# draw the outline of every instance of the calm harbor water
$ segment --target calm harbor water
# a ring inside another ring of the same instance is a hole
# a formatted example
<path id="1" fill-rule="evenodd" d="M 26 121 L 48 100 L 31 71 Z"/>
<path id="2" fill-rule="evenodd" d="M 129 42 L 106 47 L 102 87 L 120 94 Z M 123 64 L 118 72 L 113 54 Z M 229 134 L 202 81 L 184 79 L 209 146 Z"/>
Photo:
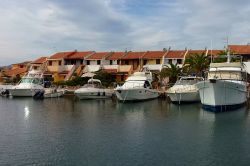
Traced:
<path id="1" fill-rule="evenodd" d="M 91 100 L 81 101 L 70 98 L 51 99 L 41 100 L 34 100 L 30 98 L 0 98 L 0 165 L 86 165 L 95 166 L 146 165 L 250 165 L 250 116 L 246 106 L 237 111 L 216 114 L 201 110 L 200 104 L 192 104 L 179 106 L 167 103 L 167 101 L 162 99 L 158 99 L 150 101 L 134 103 L 120 103 L 110 100 Z"/>

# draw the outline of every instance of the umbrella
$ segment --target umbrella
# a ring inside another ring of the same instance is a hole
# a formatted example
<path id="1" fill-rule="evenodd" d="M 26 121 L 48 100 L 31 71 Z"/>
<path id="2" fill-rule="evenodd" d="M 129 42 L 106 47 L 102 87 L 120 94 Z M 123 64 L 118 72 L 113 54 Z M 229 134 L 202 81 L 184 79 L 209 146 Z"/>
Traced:
<path id="1" fill-rule="evenodd" d="M 96 75 L 96 74 L 88 72 L 89 73 L 85 73 L 80 77 L 92 77 Z"/>

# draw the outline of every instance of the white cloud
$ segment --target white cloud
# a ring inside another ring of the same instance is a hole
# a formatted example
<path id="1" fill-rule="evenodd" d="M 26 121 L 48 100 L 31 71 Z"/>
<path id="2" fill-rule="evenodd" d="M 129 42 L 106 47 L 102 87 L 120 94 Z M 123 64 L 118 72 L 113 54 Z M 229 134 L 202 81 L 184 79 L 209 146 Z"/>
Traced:
<path id="1" fill-rule="evenodd" d="M 142 1 L 134 0 L 94 0 L 88 1 L 74 0 L 70 1 L 62 0 L 28 0 L 24 1 L 14 0 L 12 1 L 2 0 L 0 7 L 0 18 L 1 22 L 0 31 L 0 65 L 5 65 L 19 61 L 35 59 L 41 55 L 49 55 L 57 51 L 72 50 L 76 49 L 81 50 L 95 50 L 99 51 L 122 50 L 128 49 L 135 50 L 153 50 L 171 46 L 174 49 L 184 49 L 185 47 L 202 49 L 207 46 L 209 47 L 212 39 L 215 48 L 222 48 L 225 43 L 225 37 L 229 37 L 230 43 L 243 44 L 250 42 L 248 36 L 250 36 L 250 22 L 248 18 L 250 11 L 250 2 L 243 0 L 236 1 L 230 0 L 223 0 L 219 1 L 211 0 L 190 0 L 184 2 L 180 0 L 146 0 Z"/>

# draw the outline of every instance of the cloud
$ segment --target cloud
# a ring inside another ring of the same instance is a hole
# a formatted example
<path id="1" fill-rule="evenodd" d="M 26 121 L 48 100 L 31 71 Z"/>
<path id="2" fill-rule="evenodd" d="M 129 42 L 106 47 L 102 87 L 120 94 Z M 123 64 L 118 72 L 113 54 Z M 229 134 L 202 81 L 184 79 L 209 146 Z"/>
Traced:
<path id="1" fill-rule="evenodd" d="M 225 44 L 225 39 L 228 35 L 230 43 L 243 44 L 250 42 L 248 37 L 250 34 L 250 22 L 248 18 L 250 11 L 250 2 L 243 0 L 236 1 L 230 0 L 223 0 L 219 1 L 211 0 L 192 0 L 184 2 L 180 0 L 117 0 L 94 0 L 88 1 L 74 0 L 70 1 L 62 0 L 29 0 L 23 1 L 15 0 L 11 1 L 3 0 L 0 7 L 0 18 L 1 22 L 0 31 L 0 65 L 5 65 L 26 60 L 31 60 L 44 55 L 50 55 L 57 51 L 76 50 L 90 50 L 103 51 L 118 50 L 122 51 L 126 49 L 131 50 L 158 50 L 170 46 L 174 49 L 184 49 L 185 47 L 201 49 L 205 47 L 210 47 L 210 41 L 213 40 L 214 48 L 222 48 Z"/>

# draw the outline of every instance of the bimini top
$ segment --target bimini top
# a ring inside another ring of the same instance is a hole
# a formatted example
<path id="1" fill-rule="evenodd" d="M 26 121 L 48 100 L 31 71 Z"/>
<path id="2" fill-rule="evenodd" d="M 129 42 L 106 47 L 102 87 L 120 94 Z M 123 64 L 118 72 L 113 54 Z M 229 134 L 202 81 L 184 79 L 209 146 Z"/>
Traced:
<path id="1" fill-rule="evenodd" d="M 89 85 L 91 83 L 100 83 L 101 85 L 101 81 L 98 79 L 94 79 L 92 78 L 88 80 Z"/>
<path id="2" fill-rule="evenodd" d="M 237 62 L 233 62 L 235 63 L 212 63 L 211 62 L 209 71 L 242 71 L 244 67 L 242 64 L 243 63 Z"/>

